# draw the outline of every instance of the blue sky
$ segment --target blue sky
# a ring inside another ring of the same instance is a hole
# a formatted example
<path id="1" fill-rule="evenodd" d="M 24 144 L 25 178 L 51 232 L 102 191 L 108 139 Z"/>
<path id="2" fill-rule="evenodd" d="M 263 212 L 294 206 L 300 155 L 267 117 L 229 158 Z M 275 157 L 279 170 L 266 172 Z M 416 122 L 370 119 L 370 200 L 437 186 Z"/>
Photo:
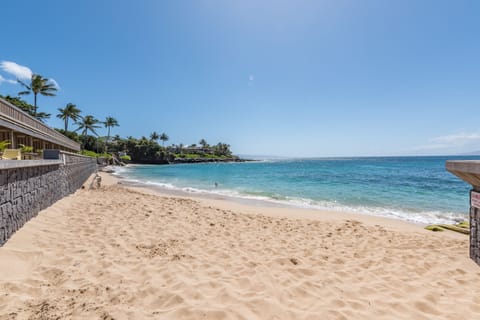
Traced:
<path id="1" fill-rule="evenodd" d="M 111 132 L 123 136 L 147 136 L 154 131 L 168 133 L 171 143 L 196 144 L 202 137 L 212 144 L 221 141 L 231 144 L 235 153 L 292 156 L 338 156 L 448 154 L 480 150 L 480 1 L 384 1 L 332 1 L 183 1 L 127 0 L 33 1 L 1 1 L 2 27 L 0 49 L 0 94 L 16 95 L 22 89 L 13 81 L 29 70 L 55 80 L 60 88 L 57 97 L 39 97 L 39 110 L 52 113 L 69 102 L 75 103 L 85 113 L 101 119 L 111 115 L 122 125 Z M 53 117 L 47 124 L 62 128 L 61 121 Z M 29 68 L 20 69 L 8 61 Z"/>

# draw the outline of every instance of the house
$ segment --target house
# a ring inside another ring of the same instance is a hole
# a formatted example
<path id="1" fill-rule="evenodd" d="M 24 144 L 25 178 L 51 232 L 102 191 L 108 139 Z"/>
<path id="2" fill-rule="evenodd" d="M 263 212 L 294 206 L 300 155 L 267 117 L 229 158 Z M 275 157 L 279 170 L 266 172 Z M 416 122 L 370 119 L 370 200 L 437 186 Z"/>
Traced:
<path id="1" fill-rule="evenodd" d="M 183 153 L 198 154 L 213 154 L 214 150 L 212 148 L 208 147 L 197 146 L 193 145 L 194 146 L 186 146 L 181 149 Z"/>
<path id="2" fill-rule="evenodd" d="M 46 149 L 57 149 L 65 151 L 74 152 L 80 151 L 80 144 L 72 140 L 41 122 L 22 110 L 5 100 L 0 98 L 0 141 L 8 140 L 10 144 L 7 148 L 19 148 L 20 144 L 33 147 L 34 151 Z"/>

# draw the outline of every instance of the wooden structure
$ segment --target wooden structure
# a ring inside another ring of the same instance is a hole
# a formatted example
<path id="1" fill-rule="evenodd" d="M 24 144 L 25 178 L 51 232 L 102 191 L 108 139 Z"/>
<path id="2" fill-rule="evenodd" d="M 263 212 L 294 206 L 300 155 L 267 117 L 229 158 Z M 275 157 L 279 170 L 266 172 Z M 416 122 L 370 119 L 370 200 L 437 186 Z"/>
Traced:
<path id="1" fill-rule="evenodd" d="M 466 160 L 464 161 L 447 161 L 446 165 L 446 169 L 472 186 L 472 190 L 470 192 L 470 256 L 476 263 L 480 265 L 480 160 Z"/>
<path id="2" fill-rule="evenodd" d="M 80 149 L 80 144 L 76 143 L 57 131 L 49 127 L 40 121 L 5 100 L 0 98 L 0 141 L 8 140 L 10 144 L 8 147 L 13 149 L 18 148 L 20 144 L 33 147 L 34 151 L 46 149 L 57 149 L 72 152 L 78 152 Z"/>

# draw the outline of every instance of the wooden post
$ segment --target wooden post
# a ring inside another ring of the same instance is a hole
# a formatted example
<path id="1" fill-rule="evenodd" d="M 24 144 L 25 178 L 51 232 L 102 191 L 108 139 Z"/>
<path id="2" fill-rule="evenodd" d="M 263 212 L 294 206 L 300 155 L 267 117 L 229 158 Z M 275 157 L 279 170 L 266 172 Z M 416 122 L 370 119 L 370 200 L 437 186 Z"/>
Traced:
<path id="1" fill-rule="evenodd" d="M 10 148 L 15 149 L 16 147 L 16 143 L 15 139 L 14 132 L 13 130 L 10 130 L 10 139 L 11 143 Z"/>

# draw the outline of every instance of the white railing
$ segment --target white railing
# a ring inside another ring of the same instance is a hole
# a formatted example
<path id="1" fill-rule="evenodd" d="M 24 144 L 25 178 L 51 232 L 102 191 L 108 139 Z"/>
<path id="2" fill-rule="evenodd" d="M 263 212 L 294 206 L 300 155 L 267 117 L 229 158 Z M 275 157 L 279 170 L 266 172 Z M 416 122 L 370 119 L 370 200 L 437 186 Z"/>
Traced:
<path id="1" fill-rule="evenodd" d="M 10 102 L 0 99 L 0 115 L 6 118 L 12 123 L 24 128 L 40 133 L 44 136 L 46 141 L 54 143 L 68 148 L 74 150 L 80 150 L 80 145 L 53 129 L 31 116 L 22 110 L 9 103 Z"/>

